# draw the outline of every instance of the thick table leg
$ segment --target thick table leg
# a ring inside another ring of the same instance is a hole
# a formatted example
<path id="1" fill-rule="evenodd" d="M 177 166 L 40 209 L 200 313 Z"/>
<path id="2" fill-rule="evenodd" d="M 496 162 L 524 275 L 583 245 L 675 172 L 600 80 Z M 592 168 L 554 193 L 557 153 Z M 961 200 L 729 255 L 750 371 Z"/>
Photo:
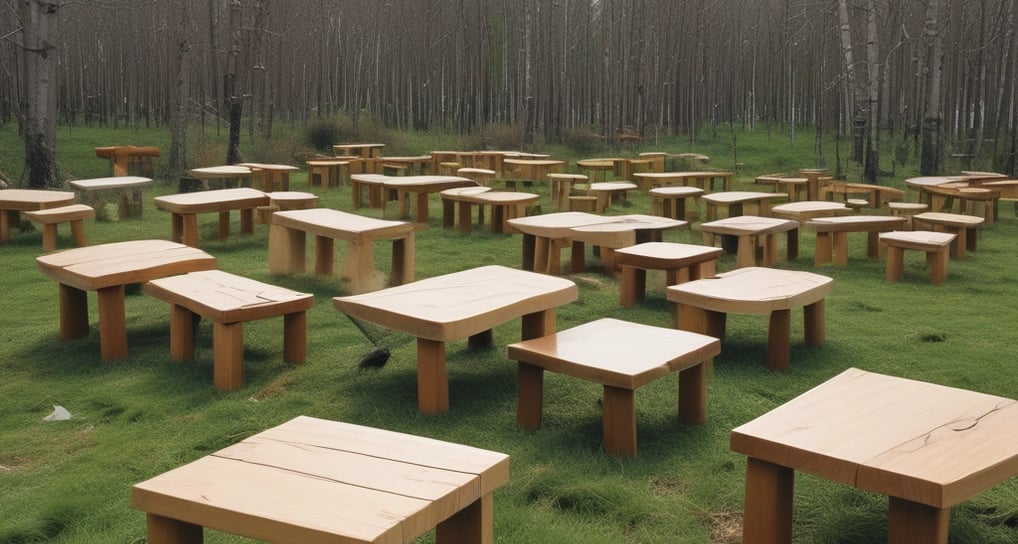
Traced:
<path id="1" fill-rule="evenodd" d="M 112 360 L 123 359 L 127 357 L 126 321 L 125 310 L 124 285 L 118 285 L 97 290 L 101 356 L 103 360 Z"/>
<path id="2" fill-rule="evenodd" d="M 644 299 L 646 280 L 646 270 L 633 266 L 626 265 L 621 267 L 620 303 L 622 307 L 632 307 L 636 301 Z"/>
<path id="3" fill-rule="evenodd" d="M 688 331 L 715 337 L 723 340 L 725 333 L 727 316 L 725 313 L 712 311 L 686 304 L 679 304 L 677 310 L 677 329 Z"/>
<path id="4" fill-rule="evenodd" d="M 681 423 L 701 423 L 705 421 L 706 417 L 706 362 L 702 362 L 679 372 L 679 382 L 678 415 Z"/>
<path id="5" fill-rule="evenodd" d="M 306 360 L 307 348 L 307 323 L 306 312 L 302 311 L 284 315 L 284 361 L 288 363 L 304 363 Z"/>
<path id="6" fill-rule="evenodd" d="M 528 271 L 539 271 L 535 269 L 536 243 L 536 237 L 531 234 L 523 233 L 522 238 L 522 250 L 521 269 Z"/>
<path id="7" fill-rule="evenodd" d="M 947 544 L 950 513 L 950 508 L 937 508 L 894 497 L 889 497 L 888 532 L 888 544 Z"/>
<path id="8" fill-rule="evenodd" d="M 791 542 L 792 508 L 794 484 L 794 470 L 750 457 L 747 461 L 743 529 L 743 544 L 787 544 Z"/>
<path id="9" fill-rule="evenodd" d="M 786 245 L 787 261 L 793 261 L 798 258 L 799 248 L 798 228 L 788 230 L 786 237 Z"/>
<path id="10" fill-rule="evenodd" d="M 87 296 L 85 291 L 63 284 L 59 284 L 59 313 L 60 335 L 61 340 L 69 340 L 87 336 L 89 331 Z"/>
<path id="11" fill-rule="evenodd" d="M 242 208 L 240 211 L 241 233 L 251 235 L 254 231 L 254 208 Z"/>
<path id="12" fill-rule="evenodd" d="M 438 524 L 436 528 L 436 544 L 493 544 L 493 497 L 490 493 L 481 497 L 476 501 Z"/>
<path id="13" fill-rule="evenodd" d="M 54 251 L 57 247 L 57 224 L 53 223 L 43 225 L 43 235 L 42 246 L 44 251 Z"/>
<path id="14" fill-rule="evenodd" d="M 550 239 L 542 236 L 543 237 L 536 237 L 535 240 L 533 255 L 533 271 L 555 275 L 559 273 L 558 269 L 553 270 L 549 268 L 549 258 L 551 254 L 552 243 Z M 526 249 L 526 240 L 524 246 Z"/>
<path id="15" fill-rule="evenodd" d="M 315 235 L 315 275 L 322 277 L 327 277 L 332 276 L 334 268 L 334 239 L 325 236 Z M 357 242 L 351 242 L 349 256 L 356 253 L 356 249 L 352 248 Z M 349 272 L 345 268 L 343 272 Z"/>
<path id="16" fill-rule="evenodd" d="M 401 285 L 414 281 L 415 268 L 415 256 L 414 233 L 410 231 L 406 237 L 393 240 L 392 245 L 392 259 L 390 275 L 390 285 Z"/>
<path id="17" fill-rule="evenodd" d="M 543 401 L 543 368 L 523 362 L 518 362 L 518 393 L 517 416 L 517 425 L 524 429 L 533 430 L 539 429 L 542 423 Z"/>
<path id="18" fill-rule="evenodd" d="M 448 383 L 444 342 L 418 338 L 417 345 L 418 359 L 417 363 L 418 385 L 418 397 L 419 411 L 426 415 L 446 413 L 449 409 Z"/>
<path id="19" fill-rule="evenodd" d="M 152 514 L 147 514 L 147 543 L 152 544 L 203 544 L 203 530 L 202 526 Z"/>
<path id="20" fill-rule="evenodd" d="M 634 390 L 626 389 L 605 385 L 603 389 L 603 433 L 604 447 L 607 454 L 630 457 L 636 455 L 637 445 Z"/>
<path id="21" fill-rule="evenodd" d="M 77 247 L 87 246 L 87 241 L 84 228 L 84 224 L 82 220 L 73 220 L 71 223 L 71 230 L 73 238 Z"/>
<path id="22" fill-rule="evenodd" d="M 867 256 L 871 259 L 879 259 L 881 256 L 881 247 L 879 243 L 879 232 L 875 231 L 867 232 Z"/>
<path id="23" fill-rule="evenodd" d="M 585 270 L 585 243 L 577 241 L 571 241 L 570 268 L 570 273 L 583 273 Z M 550 273 L 557 274 L 559 269 L 560 248 L 560 244 L 566 241 L 555 241 L 552 245 L 552 256 L 555 267 Z"/>
<path id="24" fill-rule="evenodd" d="M 176 304 L 171 304 L 170 313 L 170 356 L 173 361 L 192 361 L 194 357 L 195 342 L 194 335 L 194 327 L 198 316 L 186 308 Z"/>
<path id="25" fill-rule="evenodd" d="M 756 236 L 746 235 L 738 235 L 736 264 L 736 268 L 751 267 L 756 265 Z"/>
<path id="26" fill-rule="evenodd" d="M 0 210 L 0 244 L 7 243 L 10 237 L 11 229 L 18 224 L 19 212 L 14 210 Z"/>
<path id="27" fill-rule="evenodd" d="M 222 211 L 218 213 L 218 240 L 221 241 L 228 239 L 230 227 L 230 212 L 228 211 Z"/>
<path id="28" fill-rule="evenodd" d="M 887 250 L 886 280 L 890 282 L 896 282 L 900 280 L 903 274 L 903 248 L 888 245 Z"/>
<path id="29" fill-rule="evenodd" d="M 821 346 L 825 341 L 825 319 L 824 300 L 822 299 L 814 303 L 810 304 L 804 306 L 804 333 L 806 345 L 813 346 Z"/>
<path id="30" fill-rule="evenodd" d="M 815 242 L 815 252 L 814 265 L 818 266 L 832 261 L 832 247 L 833 246 L 832 233 L 828 232 L 817 232 Z"/>
<path id="31" fill-rule="evenodd" d="M 417 223 L 427 226 L 429 222 L 428 193 L 423 191 L 416 194 Z"/>
<path id="32" fill-rule="evenodd" d="M 183 217 L 179 214 L 175 213 L 171 213 L 171 240 L 175 242 L 182 243 L 183 237 Z"/>
<path id="33" fill-rule="evenodd" d="M 527 340 L 550 335 L 555 332 L 555 320 L 556 313 L 554 308 L 523 315 L 521 321 L 521 340 Z"/>
<path id="34" fill-rule="evenodd" d="M 847 236 L 847 232 L 833 232 L 833 263 L 837 266 L 846 266 L 847 264 L 848 243 Z"/>
<path id="35" fill-rule="evenodd" d="M 197 214 L 180 215 L 181 227 L 181 243 L 182 243 L 191 247 L 198 247 L 199 243 L 199 239 Z"/>
<path id="36" fill-rule="evenodd" d="M 213 327 L 214 375 L 214 385 L 217 390 L 232 391 L 238 389 L 243 383 L 243 322 L 229 323 L 220 323 L 216 322 Z"/>
<path id="37" fill-rule="evenodd" d="M 469 234 L 472 230 L 472 223 L 473 217 L 470 202 L 460 201 L 458 204 L 458 227 L 459 231 L 465 234 Z"/>
<path id="38" fill-rule="evenodd" d="M 949 259 L 949 252 L 947 248 L 937 251 L 927 252 L 927 263 L 930 269 L 931 275 L 931 285 L 939 285 L 946 281 Z"/>
<path id="39" fill-rule="evenodd" d="M 788 366 L 790 355 L 790 310 L 775 310 L 770 313 L 766 361 L 767 367 L 772 370 L 785 370 Z"/>
<path id="40" fill-rule="evenodd" d="M 306 235 L 304 231 L 285 227 L 272 223 L 269 234 L 269 272 L 274 275 L 303 273 L 305 269 L 306 251 Z"/>

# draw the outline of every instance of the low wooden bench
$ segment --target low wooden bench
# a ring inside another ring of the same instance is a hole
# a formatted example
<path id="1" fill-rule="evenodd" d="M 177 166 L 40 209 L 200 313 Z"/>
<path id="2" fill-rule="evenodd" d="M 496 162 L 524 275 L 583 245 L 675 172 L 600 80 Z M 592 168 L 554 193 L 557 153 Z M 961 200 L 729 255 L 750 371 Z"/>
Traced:
<path id="1" fill-rule="evenodd" d="M 469 234 L 472 229 L 472 215 L 471 206 L 476 205 L 479 210 L 479 217 L 478 224 L 484 224 L 484 206 L 491 206 L 490 227 L 492 233 L 503 233 L 509 230 L 506 222 L 511 219 L 524 216 L 525 208 L 536 203 L 540 200 L 540 195 L 526 192 L 496 191 L 480 191 L 473 187 L 448 189 L 440 193 L 443 204 L 443 226 L 451 226 L 452 220 L 449 212 L 454 206 L 458 208 L 459 220 L 458 225 L 461 232 Z"/>
<path id="2" fill-rule="evenodd" d="M 492 181 L 495 179 L 496 173 L 494 170 L 480 168 L 466 167 L 460 167 L 455 173 L 455 175 L 473 180 L 482 186 L 490 186 Z"/>
<path id="3" fill-rule="evenodd" d="M 884 204 L 890 213 L 895 216 L 905 218 L 908 231 L 913 229 L 912 217 L 917 214 L 922 213 L 928 210 L 929 206 L 923 203 L 905 202 L 888 202 Z"/>
<path id="4" fill-rule="evenodd" d="M 211 270 L 151 280 L 143 286 L 143 293 L 171 304 L 170 335 L 171 358 L 178 361 L 190 361 L 194 359 L 194 327 L 196 318 L 200 316 L 213 321 L 214 385 L 216 389 L 228 391 L 239 389 L 243 382 L 243 322 L 279 316 L 284 316 L 284 331 L 283 348 L 285 362 L 302 364 L 306 359 L 306 311 L 312 307 L 315 296 L 271 285 L 218 270 Z"/>
<path id="5" fill-rule="evenodd" d="M 519 388 L 517 411 L 517 424 L 524 429 L 535 430 L 541 428 L 543 407 L 543 371 L 557 372 L 603 385 L 603 439 L 605 452 L 612 455 L 633 456 L 637 453 L 635 390 L 657 379 L 679 371 L 678 416 L 682 423 L 702 423 L 706 418 L 706 361 L 720 353 L 720 340 L 709 336 L 683 331 L 603 318 L 567 330 L 509 345 L 508 357 L 518 362 Z"/>
<path id="6" fill-rule="evenodd" d="M 616 182 L 602 182 L 590 184 L 586 192 L 590 196 L 595 196 L 597 199 L 596 203 L 597 213 L 604 213 L 608 207 L 614 202 L 616 197 L 621 197 L 624 201 L 628 191 L 638 189 L 636 184 L 629 182 L 614 181 Z"/>
<path id="7" fill-rule="evenodd" d="M 949 257 L 949 247 L 956 237 L 955 234 L 925 231 L 896 232 L 882 233 L 878 236 L 880 243 L 887 246 L 887 258 L 886 279 L 891 282 L 898 282 L 904 274 L 904 249 L 924 251 L 926 254 L 926 263 L 930 270 L 931 281 L 932 285 L 939 285 L 946 281 Z"/>
<path id="8" fill-rule="evenodd" d="M 87 245 L 83 220 L 87 218 L 95 218 L 95 210 L 91 207 L 80 203 L 59 207 L 25 212 L 25 216 L 34 222 L 43 225 L 43 251 L 52 251 L 57 249 L 57 225 L 64 222 L 70 223 L 71 230 L 76 246 L 81 247 Z"/>
<path id="9" fill-rule="evenodd" d="M 377 219 L 325 208 L 303 210 L 281 211 L 273 214 L 269 237 L 269 270 L 271 274 L 287 274 L 304 273 L 306 257 L 306 232 L 315 235 L 315 273 L 320 276 L 332 276 L 334 263 L 334 240 L 346 240 L 348 245 L 340 277 L 350 280 L 351 293 L 362 293 L 380 288 L 384 282 L 382 275 L 375 270 L 372 242 L 378 240 L 392 240 L 392 257 L 390 284 L 397 285 L 414 281 L 414 223 Z"/>
<path id="10" fill-rule="evenodd" d="M 257 207 L 269 205 L 269 196 L 264 192 L 250 188 L 232 188 L 161 196 L 154 199 L 156 207 L 171 213 L 171 232 L 172 240 L 194 247 L 198 247 L 199 241 L 197 215 L 201 213 L 218 213 L 219 217 L 218 240 L 223 241 L 228 238 L 230 229 L 230 212 L 235 209 L 240 211 L 241 234 L 252 234 L 254 230 L 254 211 Z"/>
<path id="11" fill-rule="evenodd" d="M 965 258 L 967 250 L 976 251 L 978 242 L 979 228 L 984 222 L 984 218 L 970 215 L 936 212 L 925 212 L 912 216 L 913 225 L 919 230 L 924 230 L 923 227 L 929 226 L 928 230 L 951 233 L 957 235 L 951 246 L 951 256 L 955 258 Z"/>
<path id="12" fill-rule="evenodd" d="M 694 214 L 698 215 L 698 210 L 693 207 L 687 206 L 688 199 L 700 197 L 705 193 L 701 188 L 684 186 L 667 186 L 651 188 L 648 192 L 652 199 L 652 214 L 675 219 L 691 220 Z"/>
<path id="13" fill-rule="evenodd" d="M 848 245 L 847 236 L 848 232 L 864 232 L 868 233 L 867 244 L 867 254 L 869 258 L 878 259 L 880 255 L 879 233 L 903 229 L 906 225 L 906 219 L 902 217 L 866 215 L 847 215 L 849 216 L 819 217 L 805 224 L 816 231 L 816 239 L 814 264 L 819 265 L 831 262 L 839 267 L 847 264 Z"/>
<path id="14" fill-rule="evenodd" d="M 621 268 L 620 303 L 622 307 L 631 307 L 639 300 L 645 299 L 647 270 L 665 270 L 665 287 L 685 282 L 712 276 L 716 271 L 716 260 L 724 252 L 721 248 L 679 243 L 657 242 L 646 242 L 615 250 L 615 262 Z"/>
<path id="15" fill-rule="evenodd" d="M 736 252 L 736 267 L 769 266 L 776 262 L 778 253 L 776 236 L 780 233 L 786 233 L 786 251 L 788 260 L 795 260 L 798 256 L 798 238 L 799 222 L 794 220 L 744 215 L 703 223 L 700 226 L 704 245 L 713 247 L 720 236 L 722 246 L 727 253 Z"/>
<path id="16" fill-rule="evenodd" d="M 71 187 L 75 189 L 79 201 L 92 206 L 96 211 L 96 217 L 101 220 L 107 219 L 106 206 L 111 200 L 118 203 L 118 216 L 121 220 L 143 217 L 143 188 L 154 183 L 151 178 L 132 176 L 118 176 L 113 177 L 76 180 L 70 181 Z"/>
<path id="17" fill-rule="evenodd" d="M 337 187 L 341 186 L 344 179 L 348 181 L 351 171 L 350 166 L 352 161 L 359 161 L 359 159 L 312 159 L 305 162 L 308 168 L 307 181 L 308 190 L 317 185 L 325 191 L 331 187 Z"/>
<path id="18" fill-rule="evenodd" d="M 269 204 L 265 206 L 261 206 L 257 208 L 259 224 L 271 224 L 271 217 L 274 212 L 301 209 L 309 209 L 317 207 L 319 197 L 311 193 L 296 191 L 277 191 L 268 193 L 269 199 Z"/>

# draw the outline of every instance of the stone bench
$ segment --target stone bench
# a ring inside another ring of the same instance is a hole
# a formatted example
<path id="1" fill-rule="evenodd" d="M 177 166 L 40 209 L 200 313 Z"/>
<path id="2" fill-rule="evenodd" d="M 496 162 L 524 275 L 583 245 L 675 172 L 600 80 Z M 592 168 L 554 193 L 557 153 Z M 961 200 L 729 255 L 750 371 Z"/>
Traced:
<path id="1" fill-rule="evenodd" d="M 283 352 L 285 361 L 291 363 L 304 363 L 306 358 L 306 311 L 313 306 L 314 296 L 260 282 L 218 270 L 210 270 L 152 280 L 143 285 L 143 293 L 171 304 L 170 333 L 171 358 L 178 361 L 190 361 L 194 359 L 194 324 L 198 315 L 214 322 L 213 345 L 214 369 L 214 385 L 216 389 L 229 391 L 239 388 L 243 382 L 243 322 L 279 316 L 284 316 Z"/>
<path id="2" fill-rule="evenodd" d="M 657 379 L 679 371 L 679 420 L 684 423 L 702 423 L 706 418 L 706 361 L 720 353 L 720 340 L 705 335 L 605 318 L 549 335 L 508 345 L 509 358 L 518 361 L 519 393 L 516 424 L 525 429 L 534 430 L 541 428 L 543 407 L 543 372 L 552 371 L 603 385 L 603 439 L 605 453 L 622 456 L 635 456 L 637 449 L 635 390 Z"/>
<path id="3" fill-rule="evenodd" d="M 886 279 L 891 282 L 897 282 L 903 276 L 904 268 L 904 249 L 924 251 L 926 254 L 926 263 L 930 270 L 931 281 L 932 285 L 938 285 L 946 281 L 949 257 L 949 247 L 957 236 L 953 234 L 928 231 L 909 231 L 907 232 L 898 232 L 880 233 L 879 238 L 880 243 L 887 246 L 887 258 Z"/>
<path id="4" fill-rule="evenodd" d="M 108 218 L 105 208 L 107 204 L 112 201 L 118 203 L 118 216 L 120 220 L 143 217 L 143 188 L 154 183 L 151 178 L 132 176 L 117 176 L 115 177 L 87 179 L 70 181 L 71 187 L 75 189 L 79 201 L 93 207 L 96 211 L 96 216 L 100 221 Z"/>
<path id="5" fill-rule="evenodd" d="M 43 251 L 52 251 L 56 249 L 57 229 L 58 224 L 65 222 L 70 223 L 71 230 L 76 246 L 81 247 L 87 245 L 84 228 L 83 220 L 87 218 L 95 218 L 95 212 L 92 207 L 81 204 L 73 204 L 65 206 L 25 212 L 25 216 L 34 222 L 43 225 Z"/>

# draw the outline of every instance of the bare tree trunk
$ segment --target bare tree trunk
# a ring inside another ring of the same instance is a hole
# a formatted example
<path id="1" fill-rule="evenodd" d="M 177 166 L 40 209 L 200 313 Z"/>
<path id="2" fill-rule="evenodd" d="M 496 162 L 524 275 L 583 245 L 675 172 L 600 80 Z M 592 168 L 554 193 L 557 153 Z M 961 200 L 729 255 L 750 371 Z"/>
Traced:
<path id="1" fill-rule="evenodd" d="M 850 13 L 849 15 L 847 0 L 838 0 L 838 11 L 839 31 L 844 67 L 845 86 L 848 96 L 846 100 L 850 105 L 850 110 L 852 122 L 852 149 L 851 160 L 859 163 L 863 163 L 865 135 L 864 129 L 865 121 L 862 111 L 863 107 L 862 88 L 857 81 L 852 38 Z"/>
<path id="2" fill-rule="evenodd" d="M 185 174 L 188 170 L 187 149 L 188 101 L 191 45 L 190 40 L 191 13 L 188 0 L 178 0 L 179 18 L 177 22 L 176 35 L 177 42 L 173 58 L 175 79 L 172 86 L 170 120 L 171 142 L 169 155 L 165 175 L 166 180 L 171 182 Z"/>
<path id="3" fill-rule="evenodd" d="M 237 81 L 238 61 L 241 45 L 241 28 L 242 6 L 240 0 L 231 0 L 228 13 L 230 33 L 230 50 L 227 63 L 227 68 L 224 78 L 224 97 L 228 108 L 229 130 L 229 136 L 226 160 L 227 165 L 242 162 L 239 146 L 241 130 L 243 99 L 239 91 Z"/>
<path id="4" fill-rule="evenodd" d="M 924 175 L 934 175 L 940 172 L 942 157 L 943 123 L 941 97 L 943 54 L 943 38 L 940 19 L 944 11 L 944 0 L 931 0 L 927 8 L 924 33 L 928 43 L 928 58 L 926 64 L 926 97 L 922 127 L 922 143 L 920 163 L 920 172 Z"/>
<path id="5" fill-rule="evenodd" d="M 870 183 L 876 183 L 879 172 L 879 164 L 878 133 L 880 129 L 879 105 L 880 85 L 879 43 L 877 29 L 877 8 L 875 0 L 868 0 L 867 29 L 867 57 L 868 79 L 867 83 L 868 99 L 866 138 L 866 157 L 864 167 L 864 178 Z"/>
<path id="6" fill-rule="evenodd" d="M 56 159 L 57 73 L 58 60 L 54 40 L 59 35 L 57 10 L 61 7 L 58 2 L 40 2 L 36 0 L 21 0 L 19 7 L 22 29 L 22 56 L 25 69 L 23 100 L 25 155 L 26 166 L 24 176 L 29 187 L 38 188 L 54 187 L 60 183 Z"/>

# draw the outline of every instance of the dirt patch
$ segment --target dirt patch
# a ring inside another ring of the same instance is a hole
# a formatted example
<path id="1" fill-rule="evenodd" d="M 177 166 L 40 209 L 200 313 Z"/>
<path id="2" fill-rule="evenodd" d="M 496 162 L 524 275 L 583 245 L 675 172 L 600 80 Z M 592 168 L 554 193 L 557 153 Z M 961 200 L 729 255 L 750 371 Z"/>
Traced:
<path id="1" fill-rule="evenodd" d="M 711 525 L 711 544 L 738 544 L 742 542 L 742 518 L 740 514 L 729 512 L 715 512 L 706 514 Z"/>

